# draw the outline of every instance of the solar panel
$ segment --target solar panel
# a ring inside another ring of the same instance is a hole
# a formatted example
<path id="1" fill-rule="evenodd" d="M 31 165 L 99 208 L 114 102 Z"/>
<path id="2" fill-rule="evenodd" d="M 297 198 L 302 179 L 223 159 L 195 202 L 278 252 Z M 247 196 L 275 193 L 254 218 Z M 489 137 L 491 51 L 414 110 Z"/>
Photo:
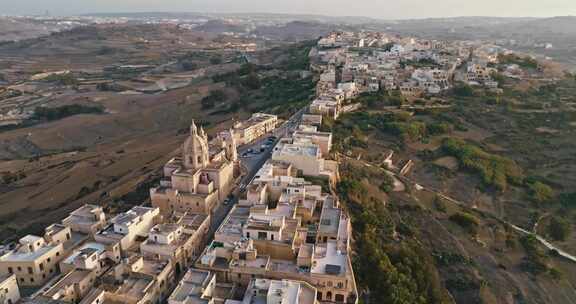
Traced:
<path id="1" fill-rule="evenodd" d="M 336 275 L 340 274 L 341 268 L 341 266 L 337 265 L 327 264 L 325 267 L 325 272 L 328 274 Z"/>

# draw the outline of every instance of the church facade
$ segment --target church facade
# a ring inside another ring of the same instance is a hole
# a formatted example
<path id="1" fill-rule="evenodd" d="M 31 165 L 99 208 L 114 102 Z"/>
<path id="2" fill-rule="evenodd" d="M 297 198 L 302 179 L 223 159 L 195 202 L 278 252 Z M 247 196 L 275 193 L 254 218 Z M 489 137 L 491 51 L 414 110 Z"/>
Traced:
<path id="1" fill-rule="evenodd" d="M 227 197 L 233 187 L 234 177 L 234 170 L 237 159 L 236 141 L 233 130 L 222 132 L 215 139 L 210 142 L 202 127 L 198 128 L 194 122 L 192 122 L 189 135 L 182 147 L 181 155 L 173 158 L 166 163 L 163 170 L 164 177 L 161 182 L 160 186 L 150 190 L 152 206 L 160 208 L 161 212 L 165 214 L 180 211 L 209 215 L 216 205 Z"/>

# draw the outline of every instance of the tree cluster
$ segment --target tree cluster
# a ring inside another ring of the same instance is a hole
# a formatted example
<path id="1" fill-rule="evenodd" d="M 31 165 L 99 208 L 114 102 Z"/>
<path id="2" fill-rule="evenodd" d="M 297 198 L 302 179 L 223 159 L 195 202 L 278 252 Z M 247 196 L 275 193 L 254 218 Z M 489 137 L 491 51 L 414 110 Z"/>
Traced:
<path id="1" fill-rule="evenodd" d="M 476 146 L 459 139 L 452 138 L 448 138 L 443 141 L 442 150 L 448 155 L 456 157 L 462 167 L 479 174 L 486 185 L 495 187 L 498 191 L 505 191 L 510 183 L 519 184 L 523 178 L 522 169 L 512 160 L 501 156 L 488 153 Z"/>
<path id="2" fill-rule="evenodd" d="M 57 107 L 36 107 L 34 112 L 33 119 L 50 121 L 57 120 L 71 116 L 81 114 L 100 114 L 104 113 L 104 109 L 100 106 L 89 106 L 78 104 L 74 104 L 70 105 L 66 105 Z"/>

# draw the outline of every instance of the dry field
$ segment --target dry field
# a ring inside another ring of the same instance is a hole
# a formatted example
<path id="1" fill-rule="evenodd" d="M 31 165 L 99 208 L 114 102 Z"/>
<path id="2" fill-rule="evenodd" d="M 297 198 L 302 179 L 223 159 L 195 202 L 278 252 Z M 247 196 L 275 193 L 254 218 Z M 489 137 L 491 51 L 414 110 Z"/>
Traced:
<path id="1" fill-rule="evenodd" d="M 40 233 L 45 226 L 61 219 L 70 211 L 84 203 L 99 203 L 111 208 L 122 208 L 127 194 L 138 197 L 140 201 L 145 200 L 148 183 L 158 177 L 159 168 L 173 155 L 185 137 L 192 118 L 206 123 L 209 135 L 229 125 L 233 114 L 209 115 L 201 109 L 200 100 L 215 89 L 222 88 L 222 84 L 213 84 L 209 76 L 239 68 L 234 64 L 209 65 L 208 58 L 198 61 L 205 73 L 199 77 L 195 73 L 171 72 L 158 73 L 151 77 L 140 75 L 125 80 L 141 86 L 146 84 L 139 79 L 162 80 L 163 76 L 193 81 L 183 87 L 153 94 L 125 94 L 118 92 L 104 92 L 88 86 L 77 89 L 55 85 L 28 86 L 30 76 L 40 71 L 77 70 L 101 71 L 106 66 L 124 64 L 143 64 L 162 66 L 191 51 L 210 48 L 216 53 L 224 42 L 215 43 L 209 35 L 182 30 L 172 26 L 103 26 L 82 28 L 41 38 L 0 46 L 0 66 L 16 88 L 31 88 L 21 100 L 28 102 L 27 107 L 32 108 L 38 105 L 53 107 L 76 104 L 93 106 L 98 105 L 106 109 L 104 114 L 83 114 L 12 130 L 0 130 L 0 174 L 10 173 L 18 176 L 18 180 L 8 184 L 0 184 L 0 239 L 6 241 L 27 233 Z M 249 113 L 234 113 L 234 118 L 245 118 Z M 17 98 L 10 103 L 19 103 Z"/>

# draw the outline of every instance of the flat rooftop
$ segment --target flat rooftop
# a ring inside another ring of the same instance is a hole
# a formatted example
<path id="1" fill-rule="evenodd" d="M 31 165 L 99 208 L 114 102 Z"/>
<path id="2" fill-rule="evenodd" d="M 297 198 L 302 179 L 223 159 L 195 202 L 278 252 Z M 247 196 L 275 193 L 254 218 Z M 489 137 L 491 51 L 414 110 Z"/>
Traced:
<path id="1" fill-rule="evenodd" d="M 156 276 L 166 269 L 165 268 L 169 265 L 169 261 L 163 261 L 152 259 L 143 258 L 143 266 L 141 270 L 139 272 L 153 276 Z"/>
<path id="2" fill-rule="evenodd" d="M 100 206 L 91 204 L 85 204 L 77 209 L 70 213 L 71 216 L 90 217 L 96 212 L 103 209 Z"/>
<path id="3" fill-rule="evenodd" d="M 311 131 L 296 131 L 293 136 L 296 138 L 301 137 L 319 137 L 330 138 L 332 135 L 333 134 L 329 132 Z"/>
<path id="4" fill-rule="evenodd" d="M 348 271 L 347 266 L 348 255 L 338 250 L 336 241 L 329 241 L 325 244 L 317 245 L 314 252 L 311 273 L 323 274 L 336 275 L 344 275 Z"/>
<path id="5" fill-rule="evenodd" d="M 124 282 L 116 292 L 116 294 L 128 296 L 134 298 L 142 298 L 145 294 L 148 288 L 154 281 L 151 277 L 129 277 L 125 279 L 124 278 Z"/>
<path id="6" fill-rule="evenodd" d="M 52 297 L 59 292 L 64 288 L 66 288 L 71 285 L 79 283 L 84 280 L 91 275 L 91 271 L 87 270 L 75 269 L 66 275 L 61 279 L 46 292 L 44 294 L 45 296 Z"/>
<path id="7" fill-rule="evenodd" d="M 180 219 L 180 223 L 186 227 L 186 228 L 190 228 L 195 230 L 199 229 L 206 220 L 207 220 L 208 216 L 204 214 L 203 214 L 184 213 L 186 214 L 179 215 Z"/>
<path id="8" fill-rule="evenodd" d="M 272 119 L 277 119 L 277 116 L 275 115 L 260 113 L 254 113 L 249 119 L 240 123 L 239 124 L 239 128 L 237 129 L 246 129 Z"/>
<path id="9" fill-rule="evenodd" d="M 183 278 L 170 296 L 170 301 L 182 302 L 187 301 L 184 303 L 203 303 L 204 299 L 201 298 L 204 290 L 210 279 L 213 275 L 208 271 L 199 270 L 195 269 L 189 269 L 186 273 Z"/>
<path id="10" fill-rule="evenodd" d="M 56 248 L 56 245 L 46 245 L 41 247 L 34 251 L 25 251 L 22 247 L 15 250 L 10 251 L 6 254 L 0 258 L 1 261 L 20 262 L 33 261 L 43 256 L 55 248 Z"/>
<path id="11" fill-rule="evenodd" d="M 80 255 L 86 252 L 84 251 L 86 250 L 91 250 L 95 251 L 99 254 L 103 253 L 106 249 L 106 245 L 104 244 L 99 243 L 95 242 L 90 242 L 86 243 L 80 247 L 73 253 L 63 260 L 63 263 L 70 264 L 72 264 L 75 258 Z"/>
<path id="12" fill-rule="evenodd" d="M 319 225 L 318 231 L 321 233 L 330 234 L 337 234 L 340 222 L 340 218 L 343 210 L 336 208 L 328 207 L 322 209 Z"/>
<path id="13" fill-rule="evenodd" d="M 216 234 L 242 236 L 242 226 L 247 222 L 250 212 L 250 207 L 246 207 L 235 205 L 226 217 L 220 226 L 217 230 Z"/>
<path id="14" fill-rule="evenodd" d="M 303 144 L 291 144 L 285 143 L 280 146 L 279 149 L 274 152 L 274 154 L 279 155 L 305 156 L 316 157 L 319 153 L 319 146 L 312 144 L 301 145 Z"/>

